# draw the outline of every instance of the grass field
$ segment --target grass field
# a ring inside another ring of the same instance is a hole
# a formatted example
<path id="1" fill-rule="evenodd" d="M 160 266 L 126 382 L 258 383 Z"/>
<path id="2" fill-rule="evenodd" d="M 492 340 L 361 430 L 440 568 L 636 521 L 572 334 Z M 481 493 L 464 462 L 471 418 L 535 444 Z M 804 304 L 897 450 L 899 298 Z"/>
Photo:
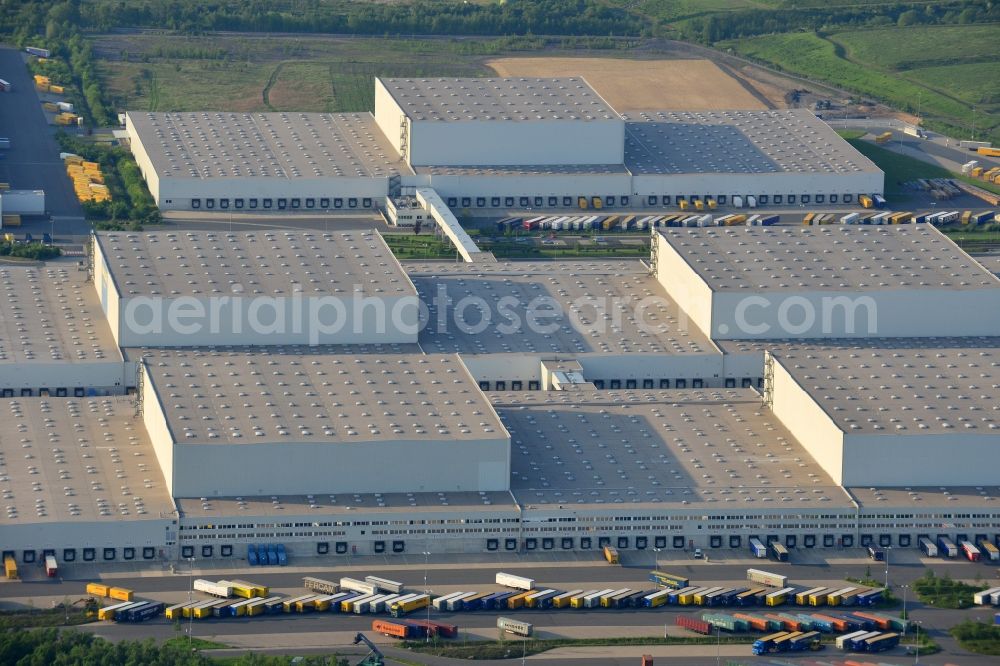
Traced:
<path id="1" fill-rule="evenodd" d="M 904 111 L 918 112 L 930 123 L 947 124 L 946 130 L 961 138 L 968 138 L 973 122 L 973 104 L 977 107 L 975 122 L 979 136 L 988 135 L 995 141 L 1000 141 L 1000 83 L 995 73 L 1000 65 L 1000 53 L 995 26 L 918 26 L 841 32 L 826 37 L 811 33 L 780 34 L 721 43 L 720 48 L 731 48 L 746 56 L 777 65 L 785 71 L 828 82 L 861 95 L 878 99 Z"/>
<path id="2" fill-rule="evenodd" d="M 210 51 L 187 37 L 154 35 L 143 40 L 127 37 L 109 36 L 96 39 L 96 51 L 104 56 L 101 66 L 111 100 L 129 109 L 164 111 L 219 110 L 242 111 L 290 110 L 332 112 L 372 110 L 375 76 L 415 77 L 428 76 L 484 76 L 493 73 L 480 62 L 505 44 L 518 48 L 519 41 L 487 40 L 471 43 L 455 40 L 390 40 L 378 38 L 340 39 L 303 38 L 292 41 L 267 38 L 248 40 L 218 35 Z"/>
<path id="3" fill-rule="evenodd" d="M 896 195 L 908 193 L 900 186 L 903 183 L 921 178 L 952 178 L 952 173 L 942 167 L 894 152 L 873 144 L 869 141 L 859 138 L 847 138 L 848 142 L 860 152 L 870 159 L 881 169 L 885 172 L 885 190 L 887 195 Z"/>

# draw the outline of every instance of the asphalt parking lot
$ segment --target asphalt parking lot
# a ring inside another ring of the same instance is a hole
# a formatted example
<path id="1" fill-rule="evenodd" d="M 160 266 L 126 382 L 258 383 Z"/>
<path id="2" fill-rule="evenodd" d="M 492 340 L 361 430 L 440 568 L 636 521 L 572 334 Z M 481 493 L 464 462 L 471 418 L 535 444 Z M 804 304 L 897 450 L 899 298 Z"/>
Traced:
<path id="1" fill-rule="evenodd" d="M 89 226 L 84 220 L 83 211 L 76 197 L 59 156 L 59 148 L 54 138 L 54 128 L 48 125 L 31 77 L 21 52 L 9 47 L 0 47 L 0 77 L 13 84 L 12 92 L 0 93 L 0 136 L 10 138 L 12 148 L 0 152 L 0 182 L 9 183 L 12 189 L 43 189 L 46 194 L 46 207 L 53 220 L 26 220 L 25 231 L 53 232 L 60 235 L 87 234 Z"/>

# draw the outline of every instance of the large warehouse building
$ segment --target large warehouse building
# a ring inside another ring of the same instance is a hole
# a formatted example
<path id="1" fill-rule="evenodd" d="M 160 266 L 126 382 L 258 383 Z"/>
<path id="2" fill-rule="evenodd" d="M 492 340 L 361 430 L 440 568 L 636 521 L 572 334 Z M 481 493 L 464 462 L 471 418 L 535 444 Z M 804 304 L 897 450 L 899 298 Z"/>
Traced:
<path id="1" fill-rule="evenodd" d="M 1000 289 L 997 279 L 931 228 L 817 230 L 778 228 L 661 230 L 651 262 L 613 260 L 532 262 L 395 262 L 376 235 L 287 232 L 97 234 L 90 272 L 69 261 L 5 269 L 9 296 L 1 307 L 8 330 L 0 374 L 10 417 L 0 431 L 0 490 L 7 502 L 1 550 L 28 564 L 51 552 L 62 562 L 242 557 L 247 543 L 284 543 L 293 556 L 420 552 L 587 551 L 608 544 L 624 549 L 744 549 L 752 536 L 798 548 L 843 548 L 872 544 L 913 547 L 921 535 L 1000 541 L 1000 489 L 989 474 L 1000 465 L 1000 430 L 994 398 L 1000 338 L 978 336 L 979 319 L 948 310 L 950 300 L 976 291 L 975 307 L 987 313 Z M 412 343 L 328 339 L 317 346 L 239 337 L 239 328 L 220 329 L 218 344 L 168 329 L 148 344 L 124 349 L 115 343 L 127 290 L 175 302 L 191 325 L 191 302 L 231 298 L 236 281 L 247 298 L 268 299 L 303 282 L 316 294 L 333 295 L 355 280 L 374 286 L 367 298 L 397 298 L 391 284 L 420 299 L 421 325 Z M 865 266 L 844 289 L 860 290 L 891 312 L 899 280 L 926 284 L 924 312 L 949 312 L 954 332 L 977 332 L 971 337 L 940 337 L 936 322 L 908 320 L 912 337 L 903 337 L 889 316 L 882 337 L 827 338 L 821 335 L 720 339 L 710 335 L 721 307 L 711 297 L 745 283 L 751 297 L 768 299 L 793 280 L 804 293 L 840 285 L 842 266 Z M 707 301 L 683 300 L 696 277 L 710 286 Z M 769 272 L 753 256 L 741 260 L 735 250 L 762 252 Z M 910 261 L 897 256 L 906 249 L 923 259 Z"/>
<path id="2" fill-rule="evenodd" d="M 724 205 L 735 197 L 755 196 L 761 205 L 835 204 L 856 202 L 860 194 L 883 193 L 883 172 L 807 110 L 674 112 L 667 111 L 625 115 L 617 113 L 581 78 L 376 79 L 374 114 L 192 112 L 188 113 L 128 112 L 126 125 L 132 151 L 159 207 L 165 210 L 318 210 L 374 208 L 405 187 L 433 187 L 451 208 L 575 208 L 580 197 L 601 199 L 603 207 L 670 206 L 682 200 L 712 198 Z"/>

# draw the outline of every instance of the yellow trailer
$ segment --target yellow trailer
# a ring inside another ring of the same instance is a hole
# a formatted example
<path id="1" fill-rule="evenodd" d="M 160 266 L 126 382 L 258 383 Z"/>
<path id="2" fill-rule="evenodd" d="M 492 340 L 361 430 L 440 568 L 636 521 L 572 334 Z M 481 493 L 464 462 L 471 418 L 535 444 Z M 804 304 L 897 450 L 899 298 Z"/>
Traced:
<path id="1" fill-rule="evenodd" d="M 700 211 L 704 210 L 705 206 L 704 202 L 700 199 L 695 199 L 693 203 L 694 203 L 695 208 Z"/>
<path id="2" fill-rule="evenodd" d="M 816 213 L 811 212 L 806 214 L 803 218 L 803 225 L 807 226 L 813 224 L 813 220 L 816 216 Z"/>
<path id="3" fill-rule="evenodd" d="M 587 197 L 586 197 L 580 196 L 582 197 L 578 197 L 578 207 L 581 209 L 587 209 L 589 206 Z"/>
<path id="4" fill-rule="evenodd" d="M 874 206 L 874 202 L 872 198 L 866 195 L 859 195 L 859 202 L 862 206 L 862 207 L 866 209 L 870 209 Z"/>
<path id="5" fill-rule="evenodd" d="M 18 572 L 16 562 L 12 555 L 6 555 L 4 558 L 5 574 L 7 579 L 18 579 Z"/>
<path id="6" fill-rule="evenodd" d="M 689 208 L 689 204 L 687 200 L 681 199 L 682 200 L 678 201 L 678 206 L 680 210 L 686 210 Z"/>
<path id="7" fill-rule="evenodd" d="M 184 617 L 184 609 L 188 609 L 203 602 L 184 602 L 186 603 L 177 604 L 166 608 L 165 615 L 167 619 L 178 619 Z"/>
<path id="8" fill-rule="evenodd" d="M 519 594 L 515 595 L 507 599 L 507 607 L 511 610 L 515 610 L 524 606 L 526 598 L 531 595 L 536 593 L 539 590 L 530 590 Z"/>
<path id="9" fill-rule="evenodd" d="M 603 546 L 603 554 L 608 563 L 613 564 L 619 564 L 619 555 L 617 549 L 611 546 Z"/>
<path id="10" fill-rule="evenodd" d="M 592 208 L 597 209 L 603 209 L 603 202 L 602 197 L 596 196 L 591 199 Z"/>
<path id="11" fill-rule="evenodd" d="M 65 90 L 63 86 L 57 85 L 50 85 L 49 91 L 56 94 L 64 94 Z"/>
<path id="12" fill-rule="evenodd" d="M 113 599 L 124 601 L 132 601 L 133 597 L 133 591 L 125 588 L 111 587 L 108 592 L 108 596 Z"/>
<path id="13" fill-rule="evenodd" d="M 718 204 L 717 203 L 715 199 L 709 198 L 705 200 L 710 210 L 714 210 L 716 209 Z"/>
<path id="14" fill-rule="evenodd" d="M 98 583 L 87 583 L 86 590 L 87 594 L 101 597 L 105 597 L 109 596 L 109 586 Z"/>
<path id="15" fill-rule="evenodd" d="M 618 222 L 621 216 L 615 215 L 611 215 L 604 220 L 602 224 L 602 229 L 606 231 L 614 228 Z"/>
<path id="16" fill-rule="evenodd" d="M 971 219 L 972 213 L 970 210 L 965 210 L 961 215 L 960 222 L 964 225 L 968 225 Z"/>

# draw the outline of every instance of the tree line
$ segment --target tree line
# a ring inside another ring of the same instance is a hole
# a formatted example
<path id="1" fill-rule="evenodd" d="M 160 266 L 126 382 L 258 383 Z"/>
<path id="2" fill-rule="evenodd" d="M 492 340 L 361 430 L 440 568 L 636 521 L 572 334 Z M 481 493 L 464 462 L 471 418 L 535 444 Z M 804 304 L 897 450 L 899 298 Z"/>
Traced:
<path id="1" fill-rule="evenodd" d="M 679 26 L 681 34 L 684 38 L 711 44 L 721 41 L 763 35 L 793 32 L 802 30 L 831 32 L 848 27 L 873 27 L 958 24 L 1000 22 L 1000 4 L 991 0 L 946 0 L 936 3 L 907 3 L 796 8 L 793 3 L 776 9 L 750 9 L 715 13 L 708 16 L 694 18 Z"/>
<path id="2" fill-rule="evenodd" d="M 88 633 L 47 628 L 43 629 L 9 631 L 0 634 L 0 664 L 12 666 L 218 666 L 220 662 L 201 652 L 192 652 L 183 641 L 160 645 L 152 639 L 112 643 Z M 229 666 L 287 666 L 293 663 L 290 657 L 251 654 L 225 660 Z M 332 663 L 340 665 L 347 664 L 347 660 L 332 661 L 329 656 L 305 656 L 294 662 L 304 666 L 327 666 Z"/>

